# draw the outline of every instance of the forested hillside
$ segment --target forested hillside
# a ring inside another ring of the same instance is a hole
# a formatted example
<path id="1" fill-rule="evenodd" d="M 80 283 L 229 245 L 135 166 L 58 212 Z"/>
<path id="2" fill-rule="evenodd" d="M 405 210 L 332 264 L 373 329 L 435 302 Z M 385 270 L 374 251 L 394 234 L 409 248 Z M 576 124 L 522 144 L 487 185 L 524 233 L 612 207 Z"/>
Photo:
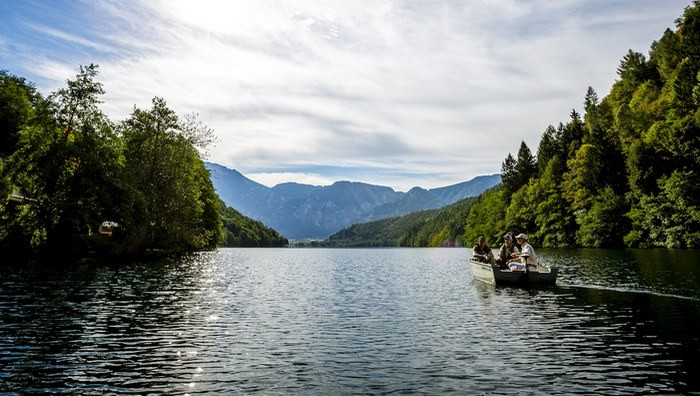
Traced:
<path id="1" fill-rule="evenodd" d="M 288 245 L 288 240 L 272 229 L 267 227 L 262 223 L 243 215 L 234 208 L 227 207 L 223 201 L 221 201 L 221 219 L 223 223 L 224 231 L 223 247 L 280 247 Z"/>
<path id="2" fill-rule="evenodd" d="M 695 1 L 676 22 L 676 31 L 666 30 L 661 38 L 652 44 L 648 56 L 631 50 L 622 59 L 617 69 L 619 77 L 608 95 L 601 100 L 591 87 L 585 95 L 583 117 L 573 110 L 567 122 L 545 128 L 535 157 L 523 141 L 515 158 L 509 154 L 502 163 L 502 189 L 486 192 L 467 215 L 464 238 L 471 241 L 484 234 L 491 243 L 497 243 L 504 232 L 527 232 L 534 244 L 549 247 L 569 246 L 610 247 L 614 246 L 688 248 L 700 247 L 700 74 L 700 3 Z"/>
<path id="3" fill-rule="evenodd" d="M 353 225 L 336 233 L 330 237 L 322 244 L 326 246 L 340 247 L 380 246 L 385 247 L 393 246 L 414 247 L 462 246 L 464 243 L 462 239 L 464 232 L 464 219 L 477 198 L 467 198 L 444 208 L 414 212 L 403 216 L 385 219 L 372 222 Z"/>

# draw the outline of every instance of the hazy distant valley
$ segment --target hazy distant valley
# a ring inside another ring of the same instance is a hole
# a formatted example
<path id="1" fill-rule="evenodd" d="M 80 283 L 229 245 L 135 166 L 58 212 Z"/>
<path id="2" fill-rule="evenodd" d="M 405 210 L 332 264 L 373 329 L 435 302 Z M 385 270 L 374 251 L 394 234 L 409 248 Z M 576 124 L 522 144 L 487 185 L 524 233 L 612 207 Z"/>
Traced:
<path id="1" fill-rule="evenodd" d="M 357 182 L 339 181 L 329 186 L 317 186 L 295 183 L 282 183 L 270 188 L 247 178 L 239 172 L 214 163 L 205 163 L 206 167 L 210 170 L 214 186 L 219 196 L 228 205 L 276 230 L 288 238 L 297 240 L 306 239 L 324 239 L 349 225 L 397 216 L 420 210 L 444 207 L 464 198 L 476 196 L 500 182 L 500 174 L 479 176 L 471 180 L 449 186 L 432 189 L 414 188 L 407 192 L 398 192 L 388 187 Z"/>

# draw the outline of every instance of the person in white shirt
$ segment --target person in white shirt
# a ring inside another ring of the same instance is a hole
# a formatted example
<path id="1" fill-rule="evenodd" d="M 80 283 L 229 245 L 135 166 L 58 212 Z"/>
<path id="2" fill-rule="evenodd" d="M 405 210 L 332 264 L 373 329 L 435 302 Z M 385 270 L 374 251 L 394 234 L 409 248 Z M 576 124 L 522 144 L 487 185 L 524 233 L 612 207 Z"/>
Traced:
<path id="1" fill-rule="evenodd" d="M 515 237 L 517 241 L 520 246 L 520 253 L 516 255 L 524 260 L 528 267 L 528 268 L 532 268 L 536 267 L 538 262 L 538 258 L 536 253 L 534 249 L 527 241 L 527 235 L 522 233 Z M 521 259 L 521 262 L 511 262 L 508 267 L 512 270 L 525 270 L 525 265 Z"/>

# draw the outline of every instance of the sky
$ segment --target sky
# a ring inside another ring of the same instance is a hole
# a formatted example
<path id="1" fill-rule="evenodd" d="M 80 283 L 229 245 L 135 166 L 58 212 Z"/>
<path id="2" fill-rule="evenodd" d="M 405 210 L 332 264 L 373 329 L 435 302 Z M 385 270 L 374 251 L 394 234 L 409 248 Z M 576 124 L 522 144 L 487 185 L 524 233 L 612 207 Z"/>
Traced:
<path id="1" fill-rule="evenodd" d="M 567 121 L 572 108 L 582 113 L 583 99 L 589 85 L 603 98 L 617 78 L 616 67 L 629 49 L 647 54 L 651 44 L 675 23 L 691 0 L 458 0 L 218 1 L 139 0 L 42 1 L 0 0 L 0 68 L 33 82 L 42 94 L 50 94 L 76 75 L 80 65 L 98 64 L 104 89 L 102 109 L 114 122 L 126 119 L 135 107 L 148 109 L 153 97 L 162 97 L 179 115 L 198 113 L 199 120 L 214 130 L 218 141 L 208 149 L 208 160 L 237 170 L 253 180 L 269 186 L 288 181 L 318 185 L 348 180 L 388 186 L 402 192 L 414 186 L 433 188 L 455 184 L 480 175 L 498 173 L 507 153 L 516 154 L 522 140 L 535 153 L 545 127 Z"/>

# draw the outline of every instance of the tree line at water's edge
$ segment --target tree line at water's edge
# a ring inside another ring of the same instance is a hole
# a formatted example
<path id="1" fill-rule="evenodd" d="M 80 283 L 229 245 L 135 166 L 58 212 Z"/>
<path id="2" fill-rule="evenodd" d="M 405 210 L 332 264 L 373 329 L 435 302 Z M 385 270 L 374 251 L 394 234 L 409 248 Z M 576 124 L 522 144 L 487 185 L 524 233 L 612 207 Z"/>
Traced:
<path id="1" fill-rule="evenodd" d="M 91 253 L 109 255 L 139 255 L 147 251 L 180 252 L 214 248 L 218 246 L 283 246 L 288 241 L 276 232 L 224 205 L 215 192 L 202 160 L 202 154 L 213 140 L 213 133 L 193 115 L 178 116 L 162 98 L 154 98 L 150 109 L 134 108 L 129 118 L 117 123 L 110 121 L 99 107 L 103 86 L 96 81 L 97 65 L 82 67 L 74 80 L 68 80 L 66 86 L 45 98 L 24 78 L 0 70 L 0 250 L 5 255 L 29 257 L 39 254 L 81 257 Z"/>
<path id="2" fill-rule="evenodd" d="M 443 208 L 419 211 L 398 217 L 389 218 L 371 222 L 352 225 L 330 236 L 327 240 L 322 242 L 310 243 L 312 245 L 335 247 L 389 247 L 393 246 L 404 247 L 432 247 L 461 246 L 465 244 L 463 238 L 465 231 L 465 219 L 471 207 L 477 199 L 473 197 L 464 199 Z"/>
<path id="3" fill-rule="evenodd" d="M 700 2 L 695 1 L 676 22 L 676 32 L 668 28 L 659 40 L 653 43 L 648 56 L 631 50 L 623 57 L 617 70 L 619 77 L 606 97 L 601 100 L 590 86 L 584 98 L 584 116 L 572 111 L 568 122 L 545 128 L 536 155 L 522 142 L 516 157 L 509 154 L 502 163 L 502 183 L 476 198 L 459 202 L 445 209 L 421 212 L 398 218 L 352 226 L 333 235 L 324 243 L 333 246 L 438 246 L 451 244 L 471 246 L 481 234 L 492 244 L 500 243 L 503 234 L 526 232 L 532 244 L 547 247 L 638 247 L 697 248 L 700 243 L 700 72 Z"/>

